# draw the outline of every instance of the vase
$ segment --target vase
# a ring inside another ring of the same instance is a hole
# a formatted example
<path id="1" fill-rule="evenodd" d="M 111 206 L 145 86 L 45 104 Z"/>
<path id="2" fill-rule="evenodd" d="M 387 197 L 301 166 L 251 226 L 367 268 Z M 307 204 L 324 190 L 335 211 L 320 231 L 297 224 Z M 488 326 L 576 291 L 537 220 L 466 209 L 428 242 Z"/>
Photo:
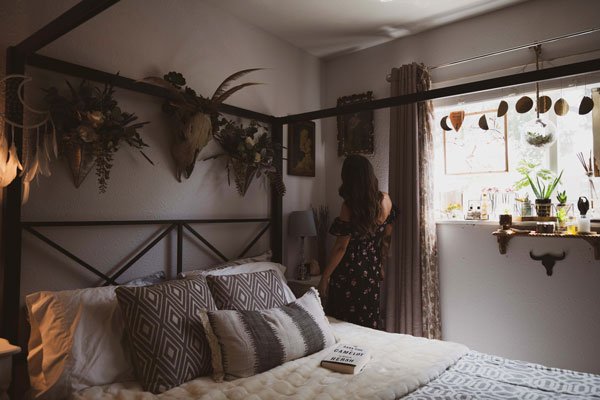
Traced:
<path id="1" fill-rule="evenodd" d="M 536 199 L 535 201 L 536 213 L 538 217 L 549 217 L 551 214 L 552 200 L 548 198 L 549 199 Z"/>
<path id="2" fill-rule="evenodd" d="M 93 145 L 90 143 L 82 143 L 76 144 L 68 143 L 64 145 L 64 152 L 67 158 L 70 169 L 71 170 L 74 182 L 76 188 L 78 188 L 87 176 L 95 164 L 95 158 L 93 150 Z"/>
<path id="3" fill-rule="evenodd" d="M 512 226 L 512 215 L 510 214 L 502 214 L 500 215 L 499 216 L 499 222 L 502 227 L 503 230 L 509 230 Z"/>
<path id="4" fill-rule="evenodd" d="M 257 171 L 257 168 L 247 163 L 237 159 L 233 159 L 231 160 L 235 184 L 239 194 L 243 197 L 246 193 Z"/>

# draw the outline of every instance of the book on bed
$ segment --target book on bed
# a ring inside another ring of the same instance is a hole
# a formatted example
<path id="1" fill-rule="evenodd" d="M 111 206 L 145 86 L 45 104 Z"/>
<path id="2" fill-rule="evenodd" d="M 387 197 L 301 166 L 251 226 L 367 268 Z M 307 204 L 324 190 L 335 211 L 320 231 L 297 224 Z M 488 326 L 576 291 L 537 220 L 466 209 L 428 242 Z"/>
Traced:
<path id="1" fill-rule="evenodd" d="M 334 371 L 347 374 L 357 374 L 363 369 L 371 357 L 370 351 L 356 346 L 344 344 L 338 344 L 328 356 L 321 361 L 321 366 Z"/>

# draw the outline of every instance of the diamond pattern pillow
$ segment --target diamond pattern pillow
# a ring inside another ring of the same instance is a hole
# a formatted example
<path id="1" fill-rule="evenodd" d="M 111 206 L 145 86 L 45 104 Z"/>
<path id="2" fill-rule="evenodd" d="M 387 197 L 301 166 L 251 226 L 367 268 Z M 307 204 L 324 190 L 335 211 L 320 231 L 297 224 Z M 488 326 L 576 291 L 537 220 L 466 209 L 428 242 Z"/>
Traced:
<path id="1" fill-rule="evenodd" d="M 201 320 L 201 311 L 206 310 L 217 310 L 205 280 L 203 279 L 170 281 L 166 283 L 147 287 L 118 287 L 116 291 L 117 299 L 123 314 L 132 349 L 133 363 L 136 375 L 145 390 L 154 393 L 159 393 L 198 377 L 211 374 L 211 353 Z"/>
<path id="2" fill-rule="evenodd" d="M 287 303 L 284 288 L 285 284 L 274 270 L 267 270 L 251 273 L 244 273 L 233 275 L 211 276 L 206 276 L 207 281 L 215 301 L 217 308 L 223 310 L 262 310 L 280 306 Z"/>

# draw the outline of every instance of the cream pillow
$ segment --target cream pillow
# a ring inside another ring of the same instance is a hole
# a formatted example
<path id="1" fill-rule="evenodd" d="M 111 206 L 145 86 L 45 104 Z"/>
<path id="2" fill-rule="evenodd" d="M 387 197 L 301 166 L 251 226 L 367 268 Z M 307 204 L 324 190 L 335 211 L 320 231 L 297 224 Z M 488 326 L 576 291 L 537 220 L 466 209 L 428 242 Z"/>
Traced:
<path id="1" fill-rule="evenodd" d="M 38 292 L 25 297 L 31 326 L 29 346 L 28 365 L 32 389 L 34 398 L 53 399 L 64 399 L 74 392 L 92 386 L 135 380 L 130 354 L 126 341 L 123 319 L 118 305 L 114 286 L 55 292 Z"/>

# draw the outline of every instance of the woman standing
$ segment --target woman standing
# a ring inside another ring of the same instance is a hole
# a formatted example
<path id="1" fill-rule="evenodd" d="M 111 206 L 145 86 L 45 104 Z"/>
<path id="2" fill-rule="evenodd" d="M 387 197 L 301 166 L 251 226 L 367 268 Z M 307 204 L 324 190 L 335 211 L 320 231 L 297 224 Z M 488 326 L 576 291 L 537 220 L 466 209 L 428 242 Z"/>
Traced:
<path id="1" fill-rule="evenodd" d="M 342 184 L 338 192 L 344 200 L 339 217 L 334 220 L 329 232 L 337 237 L 333 250 L 318 287 L 321 296 L 327 298 L 327 314 L 341 320 L 376 329 L 383 329 L 380 313 L 380 302 L 381 282 L 384 276 L 383 259 L 387 257 L 396 210 L 387 194 L 379 191 L 377 178 L 375 177 L 371 163 L 364 156 L 352 155 L 345 159 L 341 172 Z"/>

